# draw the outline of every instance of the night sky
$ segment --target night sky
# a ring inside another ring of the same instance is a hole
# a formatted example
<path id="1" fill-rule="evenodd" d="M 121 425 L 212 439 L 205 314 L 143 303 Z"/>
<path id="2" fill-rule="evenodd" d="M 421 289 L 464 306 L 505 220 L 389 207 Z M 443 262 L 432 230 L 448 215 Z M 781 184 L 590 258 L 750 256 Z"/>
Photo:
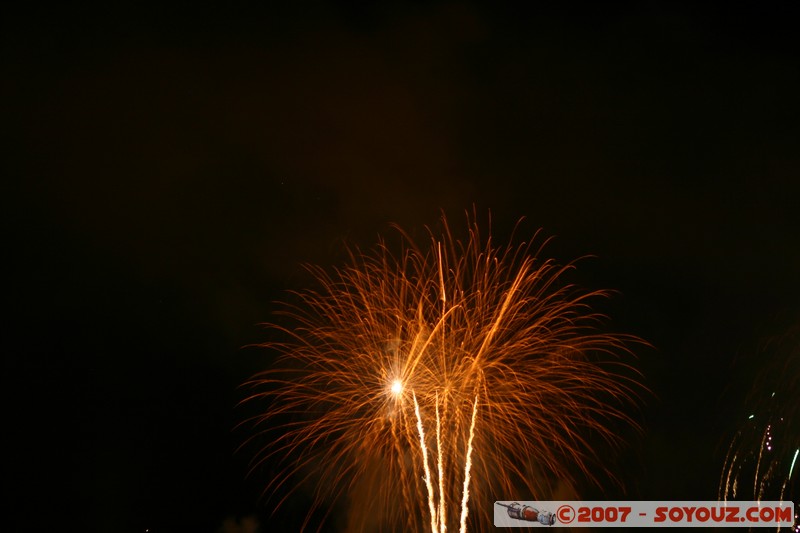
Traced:
<path id="1" fill-rule="evenodd" d="M 253 449 L 236 450 L 249 432 L 236 426 L 247 414 L 238 385 L 272 361 L 272 353 L 245 346 L 269 340 L 260 323 L 274 319 L 275 301 L 310 282 L 301 264 L 342 265 L 346 244 L 368 248 L 395 223 L 419 235 L 445 211 L 454 227 L 463 226 L 465 211 L 491 212 L 494 235 L 502 242 L 521 217 L 523 237 L 539 229 L 554 238 L 546 250 L 560 262 L 586 256 L 571 279 L 587 288 L 619 291 L 605 306 L 610 329 L 640 336 L 653 346 L 637 348 L 637 364 L 650 390 L 636 416 L 643 428 L 617 460 L 623 487 L 584 488 L 587 495 L 621 499 L 714 500 L 728 442 L 746 413 L 746 397 L 761 366 L 774 364 L 776 340 L 796 335 L 800 320 L 800 80 L 796 11 L 791 2 L 757 2 L 747 8 L 711 3 L 647 1 L 614 4 L 538 2 L 524 9 L 455 2 L 386 3 L 369 9 L 347 3 L 201 8 L 192 3 L 148 9 L 131 2 L 110 6 L 33 7 L 4 14 L 2 25 L 3 220 L 6 278 L 3 334 L 5 455 L 6 531 L 44 531 L 47 525 L 75 531 L 214 531 L 225 518 L 257 513 L 266 521 L 273 507 L 258 501 L 270 469 L 246 476 Z M 305 504 L 301 495 L 275 515 L 292 531 Z"/>

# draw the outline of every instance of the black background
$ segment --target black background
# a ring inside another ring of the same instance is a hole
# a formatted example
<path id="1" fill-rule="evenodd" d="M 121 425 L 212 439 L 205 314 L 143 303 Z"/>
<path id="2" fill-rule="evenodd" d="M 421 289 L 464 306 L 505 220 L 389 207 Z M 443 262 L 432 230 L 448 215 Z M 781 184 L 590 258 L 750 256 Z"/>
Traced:
<path id="1" fill-rule="evenodd" d="M 248 433 L 233 428 L 243 419 L 238 384 L 270 362 L 271 354 L 242 346 L 267 340 L 257 324 L 271 319 L 275 300 L 308 282 L 300 263 L 342 264 L 344 243 L 369 246 L 395 222 L 415 233 L 436 222 L 442 209 L 458 227 L 466 210 L 491 211 L 494 231 L 501 242 L 521 216 L 525 237 L 540 228 L 555 239 L 548 249 L 559 261 L 594 254 L 580 264 L 575 279 L 585 286 L 620 291 L 607 305 L 612 328 L 641 336 L 654 346 L 640 351 L 638 363 L 652 392 L 639 415 L 645 431 L 631 443 L 619 468 L 625 489 L 609 488 L 606 496 L 640 499 L 715 499 L 727 442 L 745 412 L 744 398 L 771 340 L 797 327 L 800 296 L 800 174 L 798 18 L 791 2 L 750 4 L 647 1 L 609 4 L 541 2 L 526 6 L 422 2 L 364 8 L 342 2 L 202 8 L 192 4 L 39 7 L 11 10 L 3 16 L 3 202 L 6 296 L 3 342 L 6 441 L 4 484 L 12 496 L 6 512 L 11 531 L 42 531 L 47 524 L 76 531 L 214 531 L 226 516 L 260 513 L 265 522 L 272 508 L 258 501 L 268 470 L 246 477 L 250 450 L 235 452 Z M 276 515 L 286 530 L 295 529 L 304 501 L 294 501 Z"/>

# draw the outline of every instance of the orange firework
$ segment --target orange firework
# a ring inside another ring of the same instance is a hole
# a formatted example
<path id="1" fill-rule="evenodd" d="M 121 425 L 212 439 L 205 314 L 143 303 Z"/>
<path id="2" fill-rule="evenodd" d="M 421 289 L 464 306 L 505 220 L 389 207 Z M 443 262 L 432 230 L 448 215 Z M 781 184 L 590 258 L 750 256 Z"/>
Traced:
<path id="1" fill-rule="evenodd" d="M 346 496 L 349 509 L 344 527 L 350 530 L 432 530 L 484 528 L 492 521 L 492 502 L 497 499 L 545 497 L 552 494 L 554 480 L 571 481 L 576 472 L 597 480 L 598 465 L 588 438 L 618 443 L 614 427 L 633 424 L 625 413 L 639 389 L 628 368 L 616 358 L 634 338 L 597 332 L 602 317 L 591 310 L 589 301 L 606 293 L 581 291 L 563 281 L 563 273 L 571 268 L 540 257 L 542 249 L 527 244 L 499 247 L 480 235 L 478 224 L 468 219 L 469 238 L 462 242 L 454 238 L 443 216 L 440 231 L 429 230 L 428 246 L 419 246 L 402 231 L 402 248 L 394 255 L 383 242 L 371 253 L 351 252 L 348 266 L 329 272 L 315 266 L 310 269 L 320 288 L 297 293 L 299 302 L 286 308 L 288 326 L 271 325 L 285 341 L 265 344 L 283 354 L 277 367 L 253 377 L 251 399 L 268 398 L 268 411 L 255 419 L 272 427 L 273 443 L 259 455 L 259 462 L 281 457 L 289 464 L 267 489 L 270 493 L 285 484 L 313 478 L 317 508 Z"/>

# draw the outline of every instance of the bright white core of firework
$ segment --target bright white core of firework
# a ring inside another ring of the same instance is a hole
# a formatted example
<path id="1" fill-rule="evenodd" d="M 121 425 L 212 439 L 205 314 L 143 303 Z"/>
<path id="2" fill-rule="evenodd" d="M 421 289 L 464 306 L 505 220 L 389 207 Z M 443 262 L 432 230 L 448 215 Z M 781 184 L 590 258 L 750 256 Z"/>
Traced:
<path id="1" fill-rule="evenodd" d="M 402 382 L 398 379 L 397 379 L 392 382 L 391 389 L 390 389 L 392 393 L 396 396 L 401 394 L 403 390 L 403 386 Z"/>

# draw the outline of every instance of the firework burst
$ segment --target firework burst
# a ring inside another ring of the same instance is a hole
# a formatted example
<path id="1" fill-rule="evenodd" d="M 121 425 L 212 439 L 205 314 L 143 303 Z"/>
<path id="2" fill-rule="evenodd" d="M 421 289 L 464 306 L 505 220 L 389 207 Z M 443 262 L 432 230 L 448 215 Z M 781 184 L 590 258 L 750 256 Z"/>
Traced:
<path id="1" fill-rule="evenodd" d="M 597 332 L 603 317 L 592 311 L 590 301 L 607 293 L 582 291 L 562 280 L 565 272 L 573 267 L 541 258 L 542 248 L 530 244 L 495 246 L 490 237 L 482 238 L 477 223 L 468 219 L 468 239 L 456 240 L 443 216 L 440 231 L 429 230 L 429 240 L 421 247 L 400 230 L 402 245 L 395 255 L 383 241 L 371 252 L 351 251 L 348 266 L 331 271 L 310 267 L 319 288 L 296 293 L 297 303 L 285 307 L 288 325 L 269 325 L 284 341 L 265 344 L 282 354 L 277 366 L 252 378 L 250 400 L 267 398 L 268 408 L 254 420 L 271 428 L 272 443 L 259 454 L 257 461 L 286 460 L 286 466 L 267 489 L 267 493 L 305 478 L 314 479 L 317 508 L 348 496 L 351 508 L 348 529 L 450 530 L 489 526 L 494 499 L 542 497 L 552 493 L 551 479 L 569 479 L 578 472 L 593 480 L 606 473 L 595 459 L 589 438 L 618 444 L 615 427 L 634 424 L 626 414 L 640 389 L 628 367 L 617 358 L 635 338 Z M 360 492 L 370 495 L 362 501 L 352 495 Z"/>
<path id="2" fill-rule="evenodd" d="M 800 517 L 800 505 L 797 498 L 800 487 L 800 391 L 800 320 L 787 334 L 772 343 L 759 358 L 761 369 L 756 376 L 746 402 L 749 413 L 730 442 L 724 464 L 719 486 L 719 500 L 743 499 L 747 500 L 794 501 L 796 518 Z M 800 523 L 792 530 L 800 532 Z"/>

